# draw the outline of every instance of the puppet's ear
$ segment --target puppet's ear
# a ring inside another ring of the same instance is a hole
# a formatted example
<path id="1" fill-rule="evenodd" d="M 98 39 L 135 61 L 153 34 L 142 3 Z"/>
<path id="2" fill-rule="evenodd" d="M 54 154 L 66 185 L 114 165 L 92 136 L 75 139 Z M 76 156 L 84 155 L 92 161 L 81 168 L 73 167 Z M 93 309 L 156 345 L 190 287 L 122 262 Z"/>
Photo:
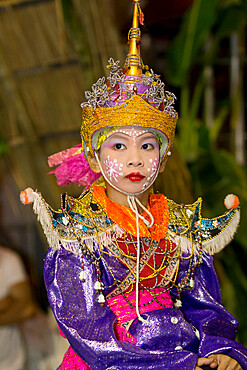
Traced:
<path id="1" fill-rule="evenodd" d="M 95 157 L 92 157 L 89 153 L 87 157 L 87 158 L 89 165 L 93 172 L 94 171 L 96 173 L 100 173 L 101 171 L 98 163 Z"/>
<path id="2" fill-rule="evenodd" d="M 160 173 L 162 173 L 164 171 L 166 164 L 168 158 L 166 157 L 167 158 L 163 158 L 160 165 L 159 172 Z"/>

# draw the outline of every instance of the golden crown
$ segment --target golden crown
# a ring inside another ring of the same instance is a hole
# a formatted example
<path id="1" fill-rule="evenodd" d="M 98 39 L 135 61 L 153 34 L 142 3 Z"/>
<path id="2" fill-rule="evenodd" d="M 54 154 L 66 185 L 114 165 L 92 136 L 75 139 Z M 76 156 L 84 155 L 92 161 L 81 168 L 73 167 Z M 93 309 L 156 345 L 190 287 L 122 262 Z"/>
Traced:
<path id="1" fill-rule="evenodd" d="M 176 98 L 174 94 L 165 90 L 165 85 L 156 74 L 146 66 L 143 65 L 140 54 L 140 45 L 141 33 L 139 27 L 139 19 L 142 24 L 143 18 L 143 14 L 140 7 L 139 0 L 133 0 L 134 6 L 132 26 L 129 32 L 128 38 L 129 42 L 129 50 L 123 70 L 120 67 L 120 62 L 110 59 L 107 66 L 111 71 L 106 83 L 105 77 L 99 79 L 92 87 L 92 91 L 86 91 L 85 94 L 87 101 L 81 104 L 82 108 L 82 119 L 81 134 L 84 145 L 84 154 L 94 156 L 93 137 L 97 131 L 113 126 L 128 126 L 143 127 L 158 130 L 161 135 L 165 135 L 168 141 L 168 145 L 165 152 L 165 156 L 172 145 L 174 137 L 177 118 L 177 114 L 173 105 Z"/>

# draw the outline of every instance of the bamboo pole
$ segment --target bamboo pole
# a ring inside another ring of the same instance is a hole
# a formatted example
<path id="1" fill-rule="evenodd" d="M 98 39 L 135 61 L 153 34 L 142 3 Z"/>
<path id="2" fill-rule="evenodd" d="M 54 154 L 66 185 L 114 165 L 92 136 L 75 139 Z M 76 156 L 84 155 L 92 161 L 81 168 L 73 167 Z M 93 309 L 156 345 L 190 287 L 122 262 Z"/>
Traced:
<path id="1" fill-rule="evenodd" d="M 11 7 L 17 5 L 23 4 L 27 2 L 26 0 L 1 0 L 0 3 L 0 7 Z M 35 0 L 33 0 L 33 4 L 35 4 Z M 44 2 L 47 2 L 47 0 L 44 0 Z M 54 0 L 49 0 L 52 1 Z"/>
<path id="2" fill-rule="evenodd" d="M 36 183 L 40 184 L 42 190 L 53 197 L 58 196 L 58 189 L 51 181 L 46 178 L 47 167 L 46 163 L 46 159 L 36 132 L 32 122 L 28 114 L 28 110 L 24 103 L 16 85 L 15 81 L 6 64 L 4 57 L 1 52 L 1 44 L 0 46 L 1 83 L 1 87 L 9 102 L 9 106 L 11 106 L 15 113 L 20 135 L 24 137 L 24 144 L 13 147 L 9 155 L 13 165 L 13 171 L 15 171 L 15 179 L 20 189 L 22 189 L 28 185 L 35 186 Z"/>
<path id="3" fill-rule="evenodd" d="M 234 140 L 233 144 L 235 157 L 237 162 L 242 165 L 245 165 L 245 140 L 244 117 L 244 105 L 243 101 L 244 97 L 243 86 L 243 68 L 241 62 L 240 47 L 241 41 L 241 37 L 238 33 L 233 33 L 230 38 L 231 56 L 230 82 L 231 104 L 231 128 L 233 135 Z"/>
<path id="4" fill-rule="evenodd" d="M 58 27 L 58 35 L 59 39 L 60 51 L 62 59 L 62 60 L 65 64 L 68 58 L 68 55 L 66 51 L 66 31 L 64 18 L 62 4 L 61 0 L 55 0 L 55 6 L 57 19 Z"/>
<path id="5" fill-rule="evenodd" d="M 214 83 L 214 71 L 212 65 L 207 64 L 204 68 L 205 91 L 204 92 L 204 113 L 205 121 L 206 125 L 209 129 L 213 127 L 214 123 L 214 108 L 215 104 Z M 208 53 L 210 52 L 212 45 L 212 39 L 208 38 L 205 43 L 205 52 Z"/>

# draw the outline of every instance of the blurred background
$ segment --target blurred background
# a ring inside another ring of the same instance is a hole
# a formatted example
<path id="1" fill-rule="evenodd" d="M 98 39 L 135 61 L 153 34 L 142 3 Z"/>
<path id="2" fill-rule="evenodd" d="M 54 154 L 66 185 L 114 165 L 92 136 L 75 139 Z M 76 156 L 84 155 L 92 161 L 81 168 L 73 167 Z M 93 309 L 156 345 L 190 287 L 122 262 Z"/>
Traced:
<path id="1" fill-rule="evenodd" d="M 48 308 L 42 277 L 43 261 L 47 245 L 30 206 L 24 207 L 19 200 L 19 191 L 29 186 L 42 192 L 47 202 L 55 209 L 60 207 L 60 194 L 66 191 L 77 197 L 83 189 L 75 186 L 59 188 L 53 175 L 48 175 L 47 156 L 80 143 L 80 103 L 85 100 L 84 94 L 98 78 L 108 74 L 106 67 L 109 58 L 119 59 L 122 66 L 128 51 L 127 37 L 132 15 L 132 0 L 0 0 L 0 147 L 0 222 L 1 244 L 9 245 L 23 256 L 30 279 L 33 298 L 44 311 Z M 242 211 L 241 223 L 233 243 L 215 257 L 215 265 L 221 285 L 224 305 L 236 316 L 240 324 L 238 340 L 247 347 L 247 202 L 246 141 L 247 137 L 246 116 L 246 97 L 247 59 L 246 55 L 247 15 L 247 4 L 245 0 L 142 0 L 141 6 L 145 16 L 145 25 L 141 28 L 142 36 L 141 52 L 143 61 L 165 82 L 167 90 L 174 92 L 177 96 L 176 109 L 179 114 L 175 144 L 165 172 L 159 177 L 155 190 L 161 191 L 177 202 L 190 203 L 203 196 L 203 217 L 215 217 L 225 212 L 223 201 L 228 192 L 239 195 Z"/>

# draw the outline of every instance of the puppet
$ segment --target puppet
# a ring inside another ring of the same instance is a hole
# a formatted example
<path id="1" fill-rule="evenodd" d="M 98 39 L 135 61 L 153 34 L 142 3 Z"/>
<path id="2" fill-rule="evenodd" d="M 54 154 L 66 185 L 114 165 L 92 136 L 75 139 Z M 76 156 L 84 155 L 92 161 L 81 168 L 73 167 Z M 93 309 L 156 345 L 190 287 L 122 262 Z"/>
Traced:
<path id="1" fill-rule="evenodd" d="M 54 171 L 60 185 L 76 182 L 87 186 L 79 198 L 75 199 L 67 194 L 62 194 L 61 209 L 56 212 L 47 204 L 39 192 L 28 189 L 21 194 L 24 203 L 32 203 L 46 235 L 50 247 L 45 260 L 44 275 L 49 301 L 62 334 L 68 339 L 70 346 L 59 369 L 157 369 L 200 369 L 204 366 L 234 369 L 247 369 L 247 350 L 234 340 L 238 325 L 236 320 L 222 305 L 220 291 L 213 265 L 213 255 L 223 249 L 231 241 L 239 222 L 239 203 L 236 196 L 230 194 L 226 199 L 227 212 L 223 215 L 209 220 L 201 216 L 201 199 L 190 205 L 178 204 L 161 194 L 151 194 L 151 188 L 159 172 L 163 170 L 173 144 L 177 115 L 174 106 L 175 95 L 166 91 L 164 84 L 156 74 L 143 65 L 140 54 L 140 34 L 139 21 L 143 19 L 139 1 L 133 0 L 133 22 L 129 34 L 129 52 L 123 69 L 113 59 L 109 60 L 110 77 L 100 78 L 86 94 L 87 101 L 82 104 L 82 124 L 81 129 L 82 145 L 54 155 L 49 158 L 50 166 L 59 165 Z M 101 174 L 105 179 L 105 187 L 92 184 Z"/>

